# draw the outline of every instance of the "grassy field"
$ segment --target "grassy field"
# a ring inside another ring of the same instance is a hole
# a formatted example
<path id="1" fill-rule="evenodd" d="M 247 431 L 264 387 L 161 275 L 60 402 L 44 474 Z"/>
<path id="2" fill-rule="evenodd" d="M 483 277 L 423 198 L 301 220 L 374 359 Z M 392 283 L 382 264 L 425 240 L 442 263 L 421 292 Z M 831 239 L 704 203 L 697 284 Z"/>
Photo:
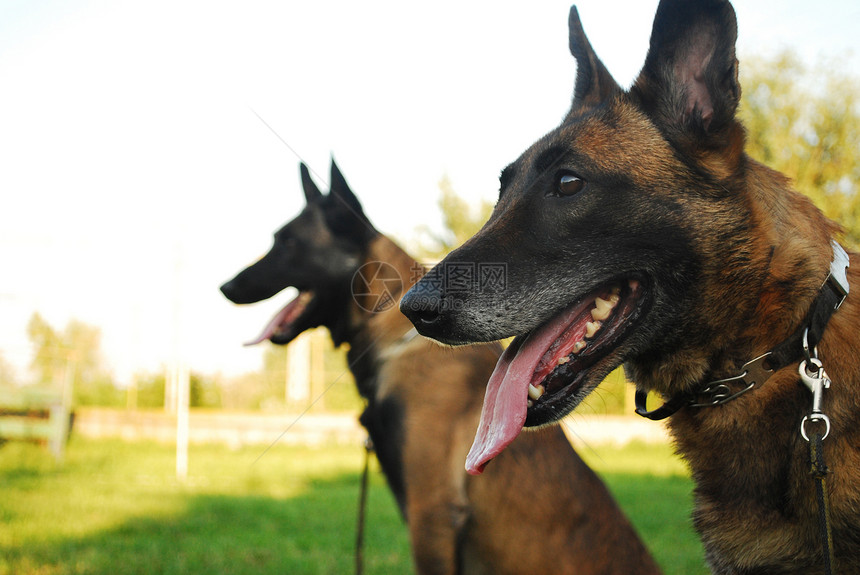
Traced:
<path id="1" fill-rule="evenodd" d="M 0 448 L 0 575 L 25 574 L 245 574 L 341 574 L 353 572 L 353 551 L 358 488 L 363 452 L 359 447 L 296 448 L 276 446 L 263 454 L 264 447 L 249 447 L 233 451 L 218 445 L 191 445 L 188 480 L 180 484 L 175 478 L 172 446 L 146 442 L 96 441 L 72 438 L 64 465 L 55 465 L 45 448 L 13 442 Z M 705 573 L 700 545 L 689 527 L 690 481 L 667 447 L 639 445 L 623 449 L 603 448 L 582 451 L 583 457 L 600 472 L 667 573 L 688 574 Z M 364 571 L 369 574 L 412 574 L 406 531 L 376 466 L 369 491 Z"/>

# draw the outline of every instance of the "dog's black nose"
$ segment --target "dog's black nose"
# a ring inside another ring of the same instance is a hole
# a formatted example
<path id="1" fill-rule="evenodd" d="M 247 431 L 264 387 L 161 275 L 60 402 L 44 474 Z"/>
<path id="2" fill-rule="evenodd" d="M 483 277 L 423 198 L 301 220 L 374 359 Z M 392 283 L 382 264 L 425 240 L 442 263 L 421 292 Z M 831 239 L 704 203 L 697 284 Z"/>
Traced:
<path id="1" fill-rule="evenodd" d="M 456 316 L 453 312 L 459 308 L 461 303 L 457 296 L 462 294 L 447 291 L 443 275 L 444 268 L 438 265 L 431 270 L 402 297 L 400 304 L 400 310 L 413 324 L 418 332 L 422 335 L 449 345 L 461 345 L 467 342 L 462 339 L 456 330 Z"/>
<path id="2" fill-rule="evenodd" d="M 442 302 L 445 297 L 441 290 L 430 282 L 420 281 L 407 292 L 400 301 L 400 311 L 413 323 L 420 334 L 432 337 L 436 334 L 433 328 L 442 318 Z"/>
<path id="3" fill-rule="evenodd" d="M 431 294 L 427 293 L 425 286 L 415 285 L 404 296 L 401 300 L 400 305 L 400 310 L 416 327 L 420 333 L 427 335 L 424 330 L 430 328 L 433 324 L 438 323 L 441 318 L 442 304 L 441 306 L 442 296 L 441 292 Z"/>
<path id="4" fill-rule="evenodd" d="M 232 302 L 236 303 L 239 296 L 238 291 L 240 291 L 236 288 L 235 281 L 231 280 L 223 284 L 220 288 L 220 290 L 225 297 Z"/>
<path id="5" fill-rule="evenodd" d="M 271 295 L 265 293 L 261 294 L 259 289 L 252 285 L 249 286 L 247 280 L 246 282 L 241 275 L 221 285 L 220 290 L 225 297 L 233 303 L 238 304 L 246 304 L 255 303 L 267 298 Z"/>

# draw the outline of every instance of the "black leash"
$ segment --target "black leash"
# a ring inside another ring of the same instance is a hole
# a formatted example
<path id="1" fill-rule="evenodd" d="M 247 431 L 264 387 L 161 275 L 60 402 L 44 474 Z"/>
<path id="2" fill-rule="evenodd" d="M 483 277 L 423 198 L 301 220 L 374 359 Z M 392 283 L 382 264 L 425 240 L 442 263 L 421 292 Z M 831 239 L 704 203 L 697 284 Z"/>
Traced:
<path id="1" fill-rule="evenodd" d="M 826 482 L 826 477 L 830 472 L 825 462 L 823 441 L 829 435 L 831 426 L 829 418 L 822 410 L 823 391 L 831 386 L 831 382 L 817 356 L 817 351 L 813 348 L 810 356 L 801 362 L 799 372 L 802 382 L 813 392 L 812 411 L 802 419 L 800 427 L 801 436 L 809 443 L 810 473 L 814 480 L 819 513 L 818 517 L 823 549 L 823 557 L 826 575 L 831 575 L 835 564 L 830 515 L 830 508 Z M 813 425 L 811 433 L 806 432 L 809 425 Z"/>
<path id="2" fill-rule="evenodd" d="M 809 438 L 811 468 L 810 473 L 815 480 L 816 496 L 818 503 L 819 514 L 818 518 L 822 542 L 824 547 L 823 554 L 825 573 L 829 575 L 833 574 L 833 567 L 835 563 L 830 516 L 830 508 L 825 476 L 830 472 L 824 461 L 823 444 L 824 434 L 819 431 L 814 431 Z"/>
<path id="3" fill-rule="evenodd" d="M 368 437 L 365 441 L 365 456 L 364 467 L 361 479 L 360 486 L 357 527 L 355 550 L 355 571 L 356 575 L 362 575 L 363 571 L 363 552 L 364 532 L 365 516 L 367 492 L 369 469 L 371 454 L 374 450 L 373 441 Z"/>

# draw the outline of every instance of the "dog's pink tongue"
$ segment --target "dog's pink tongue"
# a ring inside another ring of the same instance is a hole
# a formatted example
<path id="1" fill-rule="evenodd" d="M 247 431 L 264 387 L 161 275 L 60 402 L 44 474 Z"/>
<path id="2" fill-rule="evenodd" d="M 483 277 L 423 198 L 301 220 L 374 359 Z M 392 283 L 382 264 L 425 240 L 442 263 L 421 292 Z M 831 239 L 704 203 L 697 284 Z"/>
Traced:
<path id="1" fill-rule="evenodd" d="M 482 473 L 486 464 L 504 450 L 516 437 L 521 431 L 526 418 L 528 395 L 528 388 L 537 365 L 548 348 L 557 338 L 559 334 L 558 321 L 553 321 L 531 334 L 519 346 L 515 342 L 507 348 L 498 361 L 488 383 L 480 421 L 476 436 L 466 460 L 466 469 L 468 473 L 475 475 Z"/>
<path id="2" fill-rule="evenodd" d="M 311 297 L 310 292 L 301 292 L 295 299 L 291 301 L 278 312 L 269 322 L 258 337 L 244 344 L 244 346 L 253 346 L 269 339 L 274 335 L 276 331 L 287 325 L 304 310 Z"/>

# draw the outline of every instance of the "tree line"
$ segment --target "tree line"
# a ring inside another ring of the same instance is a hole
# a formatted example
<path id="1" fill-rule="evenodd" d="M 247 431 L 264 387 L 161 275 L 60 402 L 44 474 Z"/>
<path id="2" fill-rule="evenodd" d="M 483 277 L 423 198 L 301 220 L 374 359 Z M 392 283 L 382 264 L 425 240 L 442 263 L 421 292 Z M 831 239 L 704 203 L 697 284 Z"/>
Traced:
<path id="1" fill-rule="evenodd" d="M 61 330 L 56 328 L 36 311 L 28 321 L 27 334 L 33 349 L 27 380 L 19 380 L 8 362 L 0 356 L 0 387 L 11 388 L 30 387 L 58 391 L 66 384 L 72 385 L 72 406 L 96 406 L 142 408 L 165 408 L 168 385 L 167 366 L 159 370 L 135 373 L 129 385 L 119 386 L 107 365 L 101 352 L 101 331 L 96 327 L 72 318 Z M 288 361 L 286 347 L 267 344 L 259 370 L 235 376 L 207 374 L 192 370 L 189 375 L 189 403 L 191 407 L 240 410 L 305 409 L 309 405 L 288 405 L 285 395 Z M 314 402 L 315 409 L 356 409 L 360 404 L 345 361 L 345 350 L 335 350 L 328 337 L 321 333 L 314 339 L 314 345 L 322 346 L 322 380 L 314 384 L 309 402 Z"/>
<path id="2" fill-rule="evenodd" d="M 739 114 L 747 129 L 747 152 L 751 157 L 791 177 L 797 190 L 806 194 L 830 217 L 842 224 L 844 231 L 843 243 L 854 250 L 860 248 L 860 153 L 860 80 L 842 73 L 836 60 L 807 67 L 790 50 L 771 58 L 745 58 L 741 70 L 743 91 Z M 55 328 L 36 312 L 28 323 L 28 336 L 33 346 L 30 381 L 18 382 L 10 365 L 0 354 L 0 386 L 22 385 L 50 386 L 69 378 L 74 381 L 74 405 L 162 407 L 165 400 L 165 371 L 136 374 L 133 391 L 117 386 L 101 355 L 99 328 L 72 319 L 61 331 Z M 283 408 L 287 360 L 285 347 L 269 346 L 258 371 L 233 378 L 191 371 L 191 406 L 237 409 Z M 493 206 L 486 201 L 474 206 L 457 194 L 449 178 L 443 177 L 439 184 L 440 194 L 438 204 L 444 222 L 440 231 L 418 228 L 418 236 L 408 243 L 418 258 L 438 259 L 470 237 L 484 224 Z M 343 350 L 334 350 L 327 336 L 320 339 L 329 345 L 324 351 L 326 380 L 311 395 L 320 408 L 355 408 L 360 404 L 347 368 Z M 601 394 L 595 394 L 594 411 L 617 412 L 623 408 L 625 389 L 623 378 L 617 378 L 601 387 Z"/>

